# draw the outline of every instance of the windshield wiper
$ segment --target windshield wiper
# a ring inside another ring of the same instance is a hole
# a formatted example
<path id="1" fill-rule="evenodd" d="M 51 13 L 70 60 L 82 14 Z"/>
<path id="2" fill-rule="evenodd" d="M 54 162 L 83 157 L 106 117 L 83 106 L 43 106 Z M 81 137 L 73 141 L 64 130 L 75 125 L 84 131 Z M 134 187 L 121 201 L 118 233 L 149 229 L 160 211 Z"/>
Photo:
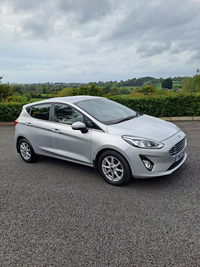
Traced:
<path id="1" fill-rule="evenodd" d="M 136 117 L 137 117 L 137 113 L 136 115 L 130 116 L 120 120 L 114 123 L 115 124 L 116 124 L 126 121 L 130 120 Z"/>

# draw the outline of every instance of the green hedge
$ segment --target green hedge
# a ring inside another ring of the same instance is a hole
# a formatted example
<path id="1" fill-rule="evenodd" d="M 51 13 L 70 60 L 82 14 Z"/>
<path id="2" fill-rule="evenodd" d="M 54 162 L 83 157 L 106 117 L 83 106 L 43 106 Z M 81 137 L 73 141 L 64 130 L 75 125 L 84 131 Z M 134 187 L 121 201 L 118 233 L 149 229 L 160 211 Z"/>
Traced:
<path id="1" fill-rule="evenodd" d="M 139 112 L 157 117 L 165 117 L 188 116 L 200 116 L 200 94 L 175 94 L 167 96 L 146 96 L 133 98 L 127 97 L 122 98 L 120 97 L 111 97 L 109 98 L 124 105 L 134 110 Z"/>
<path id="2" fill-rule="evenodd" d="M 0 121 L 3 122 L 14 122 L 18 117 L 22 109 L 22 106 L 27 103 L 0 103 Z"/>
<path id="3" fill-rule="evenodd" d="M 136 98 L 113 96 L 109 98 L 124 105 L 134 110 L 139 112 L 157 117 L 163 117 L 186 116 L 200 116 L 200 94 L 174 94 L 173 95 L 163 96 L 146 96 L 134 97 Z M 25 103 L 0 103 L 0 122 L 14 122 L 19 115 L 21 111 L 22 107 Z"/>

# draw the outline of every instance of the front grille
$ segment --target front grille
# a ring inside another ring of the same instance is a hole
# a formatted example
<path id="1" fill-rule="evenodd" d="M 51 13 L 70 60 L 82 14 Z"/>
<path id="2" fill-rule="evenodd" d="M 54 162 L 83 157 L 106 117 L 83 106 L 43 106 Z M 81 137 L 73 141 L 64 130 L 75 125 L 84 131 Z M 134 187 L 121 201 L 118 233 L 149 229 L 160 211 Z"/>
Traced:
<path id="1" fill-rule="evenodd" d="M 186 137 L 183 139 L 175 145 L 169 150 L 169 154 L 172 156 L 175 156 L 185 148 L 186 142 Z"/>

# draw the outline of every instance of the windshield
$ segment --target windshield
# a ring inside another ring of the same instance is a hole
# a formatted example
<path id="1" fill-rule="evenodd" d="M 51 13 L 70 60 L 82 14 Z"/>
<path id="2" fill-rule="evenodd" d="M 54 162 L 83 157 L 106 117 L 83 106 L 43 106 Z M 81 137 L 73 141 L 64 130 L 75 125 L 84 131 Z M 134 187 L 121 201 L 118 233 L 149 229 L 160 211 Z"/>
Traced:
<path id="1" fill-rule="evenodd" d="M 131 109 L 124 106 L 116 102 L 109 100 L 105 98 L 95 98 L 93 99 L 77 102 L 74 104 L 81 108 L 92 116 L 100 122 L 105 123 L 103 124 L 109 125 L 119 123 L 123 121 L 131 119 L 136 116 L 137 116 L 137 113 Z"/>

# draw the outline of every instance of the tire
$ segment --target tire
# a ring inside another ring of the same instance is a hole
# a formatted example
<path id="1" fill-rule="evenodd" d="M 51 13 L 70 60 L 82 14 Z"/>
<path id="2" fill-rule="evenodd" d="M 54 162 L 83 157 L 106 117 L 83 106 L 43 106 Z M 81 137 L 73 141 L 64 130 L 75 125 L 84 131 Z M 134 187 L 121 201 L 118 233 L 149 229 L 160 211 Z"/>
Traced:
<path id="1" fill-rule="evenodd" d="M 104 180 L 113 185 L 125 185 L 132 177 L 131 171 L 129 165 L 126 160 L 122 155 L 115 151 L 111 150 L 108 150 L 103 152 L 100 156 L 98 160 L 98 168 L 101 175 L 104 179 Z"/>
<path id="2" fill-rule="evenodd" d="M 27 163 L 31 163 L 36 161 L 37 157 L 31 145 L 28 141 L 29 140 L 23 139 L 21 139 L 18 144 L 18 150 L 20 154 L 20 155 L 25 162 Z"/>

